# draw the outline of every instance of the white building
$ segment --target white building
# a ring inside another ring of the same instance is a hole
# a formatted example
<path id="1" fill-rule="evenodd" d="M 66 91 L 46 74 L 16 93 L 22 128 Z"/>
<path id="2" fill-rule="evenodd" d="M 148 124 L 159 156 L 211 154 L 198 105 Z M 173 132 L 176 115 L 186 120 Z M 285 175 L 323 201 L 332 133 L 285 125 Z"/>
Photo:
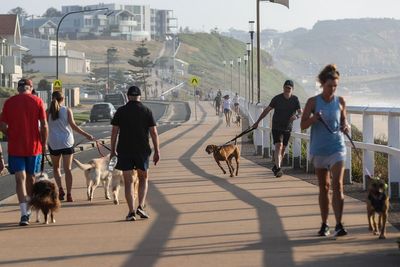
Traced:
<path id="1" fill-rule="evenodd" d="M 19 24 L 18 16 L 13 14 L 9 14 L 5 15 L 1 14 L 0 17 L 0 86 L 16 88 L 18 80 L 22 78 L 21 57 L 21 52 L 28 50 L 21 45 L 21 36 Z"/>
<path id="2" fill-rule="evenodd" d="M 55 74 L 56 70 L 56 41 L 51 40 L 39 39 L 23 36 L 22 41 L 23 45 L 29 49 L 29 53 L 33 56 L 35 63 L 27 65 L 25 69 L 32 69 L 33 71 L 37 71 L 41 73 L 51 74 Z M 59 42 L 59 74 L 85 74 L 90 72 L 90 60 L 85 58 L 85 53 L 71 50 L 66 50 L 66 44 L 63 42 Z"/>

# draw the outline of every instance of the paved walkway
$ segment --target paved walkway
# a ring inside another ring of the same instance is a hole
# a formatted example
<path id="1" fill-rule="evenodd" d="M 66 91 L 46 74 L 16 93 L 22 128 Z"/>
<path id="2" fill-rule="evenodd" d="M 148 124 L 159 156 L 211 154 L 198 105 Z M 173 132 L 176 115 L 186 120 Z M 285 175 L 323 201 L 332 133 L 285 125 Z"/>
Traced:
<path id="1" fill-rule="evenodd" d="M 319 209 L 317 203 L 317 187 L 289 175 L 278 179 L 272 176 L 271 171 L 242 158 L 239 177 L 231 178 L 222 174 L 211 157 L 204 152 L 206 144 L 222 144 L 240 131 L 237 127 L 226 128 L 219 117 L 215 116 L 210 103 L 201 103 L 198 109 L 198 121 L 192 120 L 161 135 L 161 163 L 152 169 L 148 206 L 152 219 L 133 222 L 123 221 L 127 212 L 126 203 L 116 206 L 103 198 L 103 190 L 98 187 L 93 203 L 86 202 L 83 174 L 78 170 L 74 170 L 74 203 L 64 203 L 56 218 L 57 224 L 44 225 L 33 223 L 27 227 L 18 227 L 19 212 L 15 196 L 0 208 L 0 266 L 7 266 L 211 266 L 400 266 L 400 253 L 395 242 L 400 232 L 388 225 L 388 240 L 379 240 L 368 232 L 364 203 L 351 198 L 346 198 L 344 220 L 349 232 L 348 236 L 337 239 L 316 237 L 316 233 L 320 225 Z"/>

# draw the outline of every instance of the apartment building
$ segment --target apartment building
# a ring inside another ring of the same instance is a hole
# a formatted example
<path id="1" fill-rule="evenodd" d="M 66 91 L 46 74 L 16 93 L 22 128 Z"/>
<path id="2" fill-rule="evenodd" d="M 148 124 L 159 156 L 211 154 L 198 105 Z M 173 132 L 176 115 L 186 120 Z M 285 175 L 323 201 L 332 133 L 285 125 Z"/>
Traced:
<path id="1" fill-rule="evenodd" d="M 22 78 L 21 57 L 21 52 L 28 50 L 21 45 L 21 34 L 19 24 L 18 16 L 13 14 L 0 14 L 0 86 L 8 87 L 12 88 L 16 88 L 18 80 Z"/>

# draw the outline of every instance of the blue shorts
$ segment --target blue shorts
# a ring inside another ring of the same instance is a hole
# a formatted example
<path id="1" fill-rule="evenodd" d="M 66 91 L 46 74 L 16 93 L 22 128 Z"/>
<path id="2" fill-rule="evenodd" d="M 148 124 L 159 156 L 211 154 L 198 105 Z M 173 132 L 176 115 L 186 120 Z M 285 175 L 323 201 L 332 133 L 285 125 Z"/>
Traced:
<path id="1" fill-rule="evenodd" d="M 17 172 L 24 171 L 28 174 L 33 175 L 41 170 L 40 169 L 40 168 L 42 156 L 40 153 L 39 155 L 33 156 L 21 157 L 23 156 L 13 156 L 9 155 L 8 158 L 8 165 L 9 171 L 11 174 L 15 174 Z"/>
<path id="2" fill-rule="evenodd" d="M 136 155 L 122 156 L 118 155 L 118 160 L 116 165 L 115 168 L 119 170 L 126 171 L 132 170 L 135 169 L 139 169 L 146 172 L 149 167 L 149 156 L 148 154 L 144 154 L 142 155 Z"/>

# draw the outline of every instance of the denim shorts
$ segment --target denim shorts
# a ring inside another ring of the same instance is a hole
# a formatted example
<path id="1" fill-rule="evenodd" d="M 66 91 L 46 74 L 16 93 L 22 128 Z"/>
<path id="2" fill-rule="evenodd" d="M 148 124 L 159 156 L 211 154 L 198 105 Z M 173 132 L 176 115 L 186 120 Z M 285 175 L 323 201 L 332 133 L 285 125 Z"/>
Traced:
<path id="1" fill-rule="evenodd" d="M 346 152 L 337 152 L 327 156 L 311 156 L 314 167 L 320 169 L 329 169 L 334 165 L 337 163 L 342 161 L 345 162 L 346 158 Z"/>
<path id="2" fill-rule="evenodd" d="M 40 153 L 39 155 L 33 156 L 21 157 L 23 156 L 13 156 L 9 155 L 8 158 L 8 165 L 9 171 L 11 174 L 15 174 L 17 172 L 24 171 L 28 174 L 33 175 L 39 172 L 41 163 L 42 156 Z"/>

